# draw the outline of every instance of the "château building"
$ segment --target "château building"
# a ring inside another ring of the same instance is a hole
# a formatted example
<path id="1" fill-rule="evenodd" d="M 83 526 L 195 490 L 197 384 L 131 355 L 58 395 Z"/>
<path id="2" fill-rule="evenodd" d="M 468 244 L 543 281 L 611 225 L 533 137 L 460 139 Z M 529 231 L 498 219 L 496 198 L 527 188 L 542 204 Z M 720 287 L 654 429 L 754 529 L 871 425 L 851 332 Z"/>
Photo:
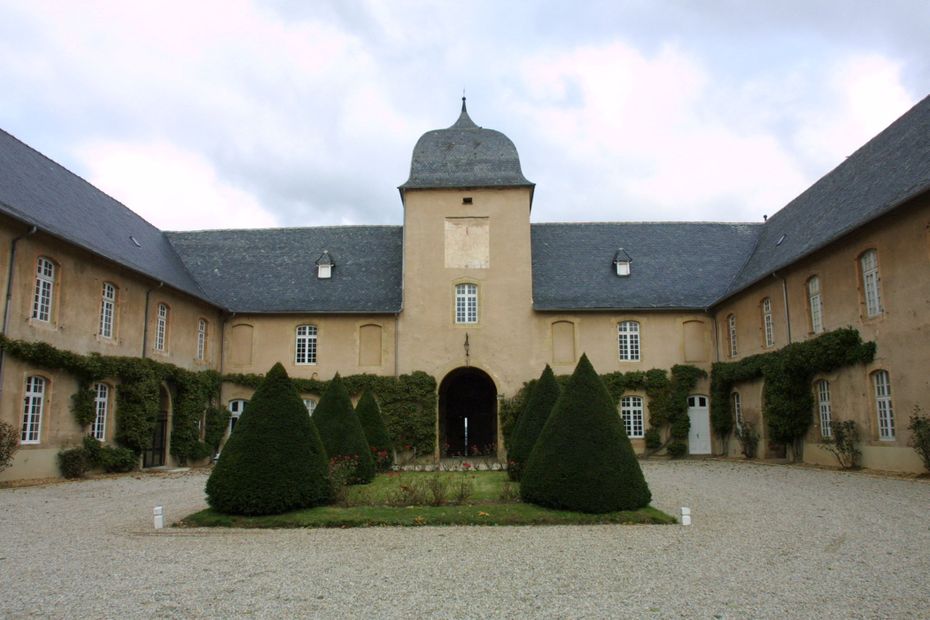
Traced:
<path id="1" fill-rule="evenodd" d="M 713 364 L 776 350 L 848 326 L 876 345 L 875 359 L 817 376 L 810 386 L 814 404 L 803 459 L 828 464 L 833 458 L 815 446 L 834 420 L 856 420 L 861 433 L 864 467 L 919 472 L 922 463 L 908 443 L 907 421 L 915 407 L 930 408 L 930 128 L 930 101 L 928 97 L 763 223 L 656 222 L 530 223 L 535 185 L 524 176 L 516 148 L 504 134 L 475 125 L 464 107 L 452 127 L 426 132 L 414 146 L 409 178 L 399 187 L 403 226 L 351 226 L 182 232 L 161 232 L 123 205 L 7 133 L 0 131 L 0 282 L 5 293 L 2 333 L 6 339 L 47 344 L 77 353 L 150 358 L 186 369 L 262 374 L 280 360 L 292 377 L 329 379 L 336 373 L 393 376 L 424 370 L 438 383 L 435 456 L 474 444 L 493 446 L 504 455 L 498 400 L 514 394 L 549 363 L 557 374 L 569 374 L 584 352 L 600 373 L 696 366 L 710 374 Z M 112 442 L 118 380 L 94 383 L 96 421 L 82 429 L 69 409 L 78 378 L 5 353 L 0 361 L 0 419 L 21 428 L 20 450 L 0 480 L 56 476 L 58 450 L 78 444 L 85 433 Z M 738 445 L 710 432 L 710 378 L 699 380 L 688 400 L 690 454 L 738 453 Z M 761 453 L 771 456 L 780 452 L 767 438 L 760 378 L 734 385 L 728 399 L 738 423 L 754 422 L 762 432 Z M 642 453 L 650 416 L 645 391 L 625 392 L 617 406 L 636 449 Z M 159 419 L 143 465 L 171 464 L 170 439 L 174 394 L 163 385 Z M 226 381 L 219 398 L 236 418 L 253 390 Z M 311 411 L 319 394 L 303 394 Z"/>

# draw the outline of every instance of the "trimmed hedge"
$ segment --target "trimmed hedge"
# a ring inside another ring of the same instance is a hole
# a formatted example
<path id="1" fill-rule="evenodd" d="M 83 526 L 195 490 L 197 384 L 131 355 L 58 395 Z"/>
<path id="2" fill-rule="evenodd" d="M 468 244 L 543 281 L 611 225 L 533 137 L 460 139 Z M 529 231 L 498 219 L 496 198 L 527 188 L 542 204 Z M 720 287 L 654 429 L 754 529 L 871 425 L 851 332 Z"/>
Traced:
<path id="1" fill-rule="evenodd" d="M 518 420 L 511 439 L 511 447 L 508 453 L 508 474 L 511 480 L 519 480 L 523 469 L 561 391 L 548 363 L 531 393 L 525 409 L 523 413 Z"/>
<path id="2" fill-rule="evenodd" d="M 206 485 L 207 501 L 212 508 L 222 513 L 248 515 L 277 514 L 292 510 L 323 504 L 329 500 L 331 491 L 328 473 L 328 459 L 317 431 L 299 395 L 279 362 L 272 368 L 258 387 L 229 438 Z"/>
<path id="3" fill-rule="evenodd" d="M 521 480 L 521 496 L 525 501 L 549 507 L 592 513 L 603 513 L 624 510 L 636 510 L 649 504 L 651 495 L 629 440 L 614 406 L 613 400 L 586 356 L 583 355 L 551 413 L 527 461 Z"/>
<path id="4" fill-rule="evenodd" d="M 392 462 L 392 456 L 393 446 L 381 415 L 380 408 L 371 390 L 366 388 L 356 406 L 355 411 L 365 435 L 373 458 L 378 469 L 388 469 Z M 380 457 L 381 453 L 385 457 Z"/>
<path id="5" fill-rule="evenodd" d="M 358 459 L 355 472 L 350 478 L 353 483 L 367 483 L 373 480 L 375 473 L 375 468 L 368 442 L 345 386 L 338 372 L 324 392 L 313 414 L 314 421 L 318 429 L 322 442 L 331 461 L 340 457 L 354 457 Z"/>

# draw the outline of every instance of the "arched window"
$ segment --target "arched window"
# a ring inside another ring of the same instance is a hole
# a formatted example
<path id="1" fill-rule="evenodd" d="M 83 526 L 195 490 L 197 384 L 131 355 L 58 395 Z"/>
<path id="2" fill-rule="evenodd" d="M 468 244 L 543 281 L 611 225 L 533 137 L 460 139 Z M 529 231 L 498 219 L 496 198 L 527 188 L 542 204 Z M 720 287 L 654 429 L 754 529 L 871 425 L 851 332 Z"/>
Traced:
<path id="1" fill-rule="evenodd" d="M 822 439 L 832 437 L 832 430 L 830 425 L 832 420 L 832 413 L 829 381 L 821 380 L 815 383 L 815 389 L 817 398 L 819 418 Z"/>
<path id="2" fill-rule="evenodd" d="M 621 398 L 620 410 L 627 436 L 631 438 L 644 438 L 644 422 L 643 399 L 638 396 L 625 396 Z"/>
<path id="3" fill-rule="evenodd" d="M 157 308 L 156 330 L 154 344 L 155 351 L 166 351 L 166 346 L 169 315 L 169 309 L 166 304 L 160 303 Z"/>
<path id="4" fill-rule="evenodd" d="M 53 298 L 56 273 L 56 266 L 51 260 L 45 257 L 39 257 L 37 261 L 37 265 L 34 296 L 34 301 L 32 317 L 37 320 L 47 322 L 51 321 Z"/>
<path id="5" fill-rule="evenodd" d="M 317 404 L 317 401 L 313 399 L 303 399 L 303 403 L 309 415 L 312 416 Z"/>
<path id="6" fill-rule="evenodd" d="M 727 318 L 729 349 L 729 357 L 735 357 L 738 351 L 737 346 L 736 319 L 734 314 L 730 314 Z"/>
<path id="7" fill-rule="evenodd" d="M 762 301 L 761 307 L 762 311 L 763 330 L 764 336 L 764 346 L 767 348 L 774 346 L 774 327 L 772 313 L 772 305 L 770 297 L 766 297 Z"/>
<path id="8" fill-rule="evenodd" d="M 207 342 L 207 332 L 208 324 L 205 319 L 201 318 L 198 322 L 197 347 L 196 356 L 196 360 L 204 360 L 205 358 Z"/>
<path id="9" fill-rule="evenodd" d="M 105 441 L 106 437 L 106 423 L 108 411 L 109 397 L 110 390 L 108 385 L 103 383 L 98 383 L 94 385 L 94 398 L 95 418 L 91 428 L 91 435 L 96 439 L 100 441 Z"/>
<path id="10" fill-rule="evenodd" d="M 99 329 L 99 335 L 103 338 L 111 339 L 114 334 L 114 328 L 115 312 L 117 296 L 117 288 L 112 284 L 108 282 L 104 282 L 102 286 L 102 294 Z"/>
<path id="11" fill-rule="evenodd" d="M 640 324 L 636 321 L 623 321 L 618 324 L 618 347 L 619 359 L 622 361 L 640 361 Z"/>
<path id="12" fill-rule="evenodd" d="M 299 365 L 316 364 L 317 360 L 317 327 L 314 325 L 301 325 L 296 327 L 296 346 L 295 363 Z"/>
<path id="13" fill-rule="evenodd" d="M 881 304 L 880 287 L 880 281 L 878 269 L 877 251 L 872 249 L 863 253 L 860 258 L 860 264 L 863 283 L 863 292 L 867 317 L 872 318 L 880 315 L 884 311 Z"/>
<path id="14" fill-rule="evenodd" d="M 732 408 L 737 429 L 741 429 L 744 421 L 742 416 L 741 403 L 741 394 L 735 390 L 731 395 Z"/>
<path id="15" fill-rule="evenodd" d="M 807 280 L 807 290 L 809 305 L 810 327 L 812 333 L 821 333 L 823 330 L 823 308 L 821 290 L 819 279 L 816 275 Z"/>
<path id="16" fill-rule="evenodd" d="M 879 440 L 891 441 L 895 439 L 895 427 L 889 373 L 884 370 L 877 370 L 872 375 L 878 420 L 879 436 Z"/>
<path id="17" fill-rule="evenodd" d="M 40 376 L 28 376 L 26 380 L 23 404 L 23 417 L 20 444 L 38 444 L 40 440 L 41 423 L 44 409 L 44 400 L 46 392 L 47 383 L 46 379 Z"/>
<path id="18" fill-rule="evenodd" d="M 232 433 L 241 416 L 248 401 L 243 399 L 234 399 L 229 402 L 227 407 L 230 413 L 229 426 L 229 432 Z"/>
<path id="19" fill-rule="evenodd" d="M 468 283 L 455 285 L 455 324 L 474 324 L 478 322 L 478 288 L 476 284 Z"/>

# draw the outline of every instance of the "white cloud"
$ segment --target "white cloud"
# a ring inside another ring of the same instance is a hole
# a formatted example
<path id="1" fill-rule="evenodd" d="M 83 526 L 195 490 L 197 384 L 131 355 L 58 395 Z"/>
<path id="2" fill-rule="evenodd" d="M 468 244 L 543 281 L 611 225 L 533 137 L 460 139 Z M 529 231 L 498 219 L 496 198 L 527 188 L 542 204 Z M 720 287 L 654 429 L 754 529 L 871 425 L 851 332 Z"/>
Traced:
<path id="1" fill-rule="evenodd" d="M 186 151 L 168 143 L 140 144 L 98 142 L 80 147 L 76 155 L 84 164 L 88 181 L 120 201 L 157 227 L 164 230 L 186 230 L 228 228 L 258 228 L 279 226 L 277 217 L 262 207 L 253 196 L 220 180 L 211 164 L 199 154 Z"/>

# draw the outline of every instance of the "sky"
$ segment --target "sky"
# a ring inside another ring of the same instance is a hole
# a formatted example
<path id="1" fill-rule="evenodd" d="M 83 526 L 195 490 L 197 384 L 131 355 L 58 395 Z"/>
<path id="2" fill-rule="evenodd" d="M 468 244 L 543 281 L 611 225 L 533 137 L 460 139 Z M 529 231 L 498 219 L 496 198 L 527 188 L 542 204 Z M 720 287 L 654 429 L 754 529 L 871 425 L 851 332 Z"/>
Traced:
<path id="1" fill-rule="evenodd" d="M 930 3 L 926 0 L 663 1 L 659 0 L 434 2 L 399 0 L 277 1 L 273 0 L 97 1 L 0 0 L 0 127 L 108 193 L 163 230 L 402 223 L 403 209 L 397 187 L 408 178 L 413 147 L 422 133 L 455 123 L 465 90 L 470 116 L 478 125 L 504 132 L 516 144 L 525 176 L 536 184 L 532 221 L 759 221 L 781 208 L 930 92 Z"/>

